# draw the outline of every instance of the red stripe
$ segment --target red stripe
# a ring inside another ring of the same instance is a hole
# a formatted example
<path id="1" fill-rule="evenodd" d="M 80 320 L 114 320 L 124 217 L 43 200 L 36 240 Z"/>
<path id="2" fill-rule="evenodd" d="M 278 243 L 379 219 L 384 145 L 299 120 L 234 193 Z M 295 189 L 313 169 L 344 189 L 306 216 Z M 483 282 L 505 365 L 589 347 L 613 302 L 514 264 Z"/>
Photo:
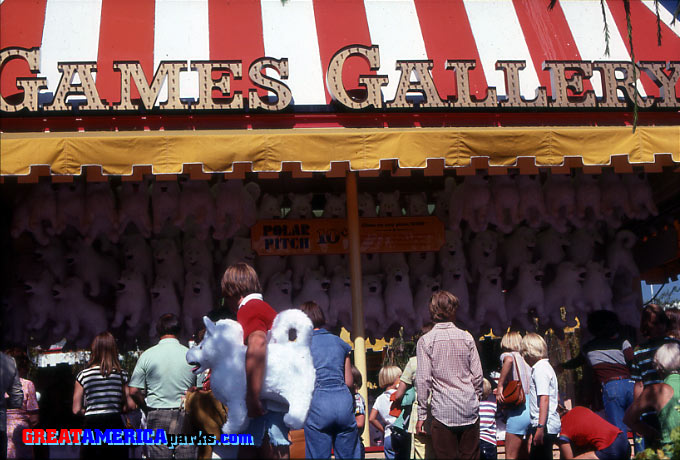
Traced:
<path id="1" fill-rule="evenodd" d="M 456 94 L 455 78 L 452 71 L 445 69 L 445 63 L 447 59 L 463 60 L 474 60 L 478 63 L 476 68 L 470 72 L 470 92 L 480 98 L 485 98 L 487 85 L 476 44 L 464 5 L 462 0 L 450 0 L 444 3 L 427 0 L 415 0 L 416 9 L 427 54 L 430 59 L 434 60 L 433 77 L 441 97 Z"/>
<path id="2" fill-rule="evenodd" d="M 525 0 L 512 0 L 541 86 L 545 86 L 551 95 L 550 72 L 542 70 L 542 63 L 547 60 L 581 60 L 578 49 L 559 2 L 555 6 L 553 10 L 547 10 L 547 4 L 539 5 L 534 2 L 529 2 Z M 591 83 L 587 79 L 584 83 L 584 90 L 592 89 Z"/>
<path id="3" fill-rule="evenodd" d="M 653 12 L 638 0 L 631 0 L 631 16 L 633 35 L 633 42 L 636 61 L 680 61 L 680 38 L 661 20 L 662 46 L 658 46 L 656 16 Z M 627 29 L 627 24 L 623 2 L 619 0 L 613 2 L 607 2 L 618 29 L 629 53 L 631 52 Z M 647 95 L 659 96 L 659 89 L 643 71 L 640 78 Z"/>
<path id="4" fill-rule="evenodd" d="M 321 0 L 314 0 L 314 9 L 320 56 L 324 80 L 326 82 L 326 75 L 332 56 L 343 47 L 356 44 L 367 46 L 372 45 L 363 0 L 347 0 L 340 2 Z M 343 83 L 345 88 L 350 90 L 359 88 L 358 81 L 359 75 L 376 74 L 369 70 L 364 60 L 352 58 L 347 61 L 343 69 Z M 331 98 L 326 88 L 326 101 L 330 104 Z"/>
<path id="5" fill-rule="evenodd" d="M 139 61 L 148 80 L 153 79 L 154 65 L 153 53 L 154 43 L 155 3 L 151 1 L 127 0 L 103 0 L 102 4 L 99 42 L 97 84 L 99 95 L 110 103 L 120 101 L 120 73 L 113 70 L 113 61 Z M 139 98 L 138 92 L 133 84 L 132 98 Z"/>
<path id="6" fill-rule="evenodd" d="M 32 48 L 41 46 L 45 18 L 46 0 L 5 0 L 0 6 L 0 49 L 8 47 L 17 47 Z M 0 93 L 5 97 L 22 92 L 16 88 L 16 77 L 30 77 L 34 76 L 24 61 L 15 59 L 5 65 L 2 71 L 2 77 L 0 83 Z"/>
<path id="7" fill-rule="evenodd" d="M 248 89 L 252 87 L 248 77 L 248 70 L 251 63 L 255 60 L 264 56 L 264 45 L 261 7 L 259 1 L 239 1 L 209 0 L 209 30 L 210 60 L 242 60 L 242 74 L 243 78 L 240 82 L 232 80 L 231 91 L 242 91 L 244 98 L 248 96 Z M 267 91 L 259 90 L 260 95 L 266 95 Z"/>

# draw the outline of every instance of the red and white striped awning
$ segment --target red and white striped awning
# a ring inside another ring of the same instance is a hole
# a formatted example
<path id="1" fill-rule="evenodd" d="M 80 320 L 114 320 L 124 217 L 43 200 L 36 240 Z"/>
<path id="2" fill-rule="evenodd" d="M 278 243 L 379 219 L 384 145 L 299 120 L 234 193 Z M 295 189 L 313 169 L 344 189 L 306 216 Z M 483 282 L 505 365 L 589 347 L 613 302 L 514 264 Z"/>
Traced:
<path id="1" fill-rule="evenodd" d="M 479 63 L 470 75 L 471 92 L 483 97 L 488 86 L 496 87 L 499 97 L 505 94 L 504 73 L 494 67 L 497 60 L 524 60 L 528 67 L 521 72 L 521 93 L 532 99 L 538 86 L 550 87 L 550 73 L 541 69 L 545 60 L 630 61 L 631 55 L 623 0 L 605 0 L 603 9 L 599 0 L 559 0 L 552 11 L 547 11 L 549 0 L 185 0 L 0 0 L 0 47 L 41 48 L 40 75 L 47 78 L 48 92 L 53 94 L 59 82 L 58 61 L 97 61 L 96 84 L 101 97 L 110 102 L 119 100 L 120 74 L 113 71 L 112 61 L 140 61 L 148 79 L 162 60 L 241 60 L 246 66 L 259 57 L 289 58 L 290 78 L 285 82 L 292 90 L 295 105 L 326 105 L 332 100 L 323 81 L 333 53 L 350 44 L 379 45 L 382 65 L 378 73 L 389 75 L 389 84 L 382 90 L 385 101 L 393 98 L 399 78 L 395 60 L 434 60 L 433 76 L 442 97 L 456 93 L 454 79 L 443 63 L 448 59 L 471 59 Z M 671 0 L 660 2 L 662 46 L 658 46 L 655 5 L 653 0 L 630 0 L 636 61 L 680 61 L 680 21 L 672 25 Z M 30 76 L 26 62 L 10 61 L 3 70 L 0 91 L 6 97 L 18 92 L 14 80 L 19 76 Z M 182 75 L 181 98 L 197 98 L 196 72 Z M 365 63 L 358 62 L 346 70 L 343 77 L 348 88 L 355 87 L 358 73 L 367 73 Z M 659 95 L 659 89 L 647 75 L 642 74 L 639 85 L 643 95 Z M 610 54 L 605 56 L 603 13 L 607 18 L 610 37 Z M 247 91 L 248 80 L 232 83 L 232 89 Z M 601 95 L 600 80 L 589 80 L 597 96 Z"/>

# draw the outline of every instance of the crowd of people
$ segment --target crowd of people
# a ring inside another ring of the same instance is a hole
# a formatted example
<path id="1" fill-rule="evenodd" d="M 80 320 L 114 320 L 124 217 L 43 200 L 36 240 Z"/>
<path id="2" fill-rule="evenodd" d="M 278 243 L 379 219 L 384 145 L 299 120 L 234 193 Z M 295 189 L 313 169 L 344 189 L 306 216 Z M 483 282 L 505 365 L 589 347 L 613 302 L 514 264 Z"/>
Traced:
<path id="1" fill-rule="evenodd" d="M 587 317 L 587 332 L 593 337 L 583 345 L 580 355 L 565 363 L 550 363 L 546 340 L 538 333 L 509 331 L 501 339 L 501 353 L 497 368 L 484 370 L 474 337 L 456 326 L 457 297 L 446 291 L 433 292 L 429 307 L 432 322 L 424 327 L 417 340 L 416 352 L 402 369 L 393 365 L 381 367 L 377 381 L 382 391 L 370 408 L 359 393 L 364 378 L 351 362 L 351 347 L 325 328 L 324 312 L 314 301 L 299 306 L 312 322 L 311 354 L 316 373 L 315 387 L 304 429 L 306 458 L 362 458 L 366 455 L 361 435 L 367 424 L 381 433 L 385 459 L 429 458 L 496 459 L 498 441 L 504 431 L 505 458 L 551 459 L 556 445 L 562 458 L 630 459 L 629 433 L 635 434 L 635 452 L 648 447 L 670 449 L 672 430 L 680 426 L 680 313 L 651 304 L 643 309 L 640 333 L 644 340 L 635 346 L 622 335 L 615 312 L 595 311 Z M 71 407 L 73 414 L 83 416 L 83 428 L 103 429 L 137 427 L 130 414 L 138 408 L 144 415 L 144 427 L 178 434 L 200 429 L 217 434 L 229 413 L 213 398 L 213 410 L 198 428 L 192 404 L 200 397 L 210 398 L 210 371 L 197 377 L 186 360 L 187 347 L 179 343 L 180 322 L 174 314 L 161 315 L 157 327 L 159 342 L 140 356 L 131 376 L 121 366 L 115 339 L 108 331 L 94 337 L 89 362 L 75 378 Z M 259 399 L 265 372 L 267 336 L 277 312 L 263 300 L 257 272 L 244 262 L 227 267 L 221 282 L 225 308 L 214 312 L 215 319 L 230 315 L 243 327 L 249 424 L 244 432 L 253 435 L 254 446 L 239 446 L 238 452 L 217 446 L 199 452 L 198 446 L 184 445 L 172 449 L 165 445 L 145 446 L 144 456 L 151 458 L 233 457 L 244 458 L 289 458 L 291 441 L 281 402 Z M 0 402 L 0 451 L 10 458 L 32 458 L 31 447 L 21 443 L 21 430 L 38 425 L 38 406 L 34 385 L 26 377 L 29 362 L 20 350 L 0 356 L 0 390 L 7 394 Z M 584 365 L 593 373 L 603 408 L 578 406 L 567 410 L 559 392 L 558 373 Z M 81 449 L 81 458 L 129 458 L 127 446 L 93 446 Z"/>

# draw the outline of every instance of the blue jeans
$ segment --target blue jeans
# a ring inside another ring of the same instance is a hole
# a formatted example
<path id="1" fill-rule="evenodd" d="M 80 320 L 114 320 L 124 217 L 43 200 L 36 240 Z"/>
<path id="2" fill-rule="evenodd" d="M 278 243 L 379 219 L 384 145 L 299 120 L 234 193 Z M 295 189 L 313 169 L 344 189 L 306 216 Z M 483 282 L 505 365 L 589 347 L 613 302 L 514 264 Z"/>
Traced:
<path id="1" fill-rule="evenodd" d="M 330 458 L 332 447 L 336 459 L 356 459 L 361 457 L 360 444 L 358 440 L 359 434 L 356 424 L 353 407 L 353 397 L 346 386 L 344 388 L 324 389 L 317 388 L 314 391 L 308 415 L 304 426 L 306 458 Z"/>
<path id="2" fill-rule="evenodd" d="M 268 411 L 263 415 L 251 420 L 246 432 L 252 434 L 255 446 L 260 447 L 266 433 L 269 437 L 269 441 L 272 446 L 287 446 L 291 444 L 288 438 L 289 429 L 283 421 L 284 413 L 272 411 Z"/>
<path id="3" fill-rule="evenodd" d="M 384 453 L 385 459 L 390 460 L 395 459 L 395 452 L 393 449 L 391 435 L 384 437 L 383 447 L 384 449 Z"/>
<path id="4" fill-rule="evenodd" d="M 610 381 L 602 385 L 602 396 L 605 414 L 605 419 L 612 424 L 618 427 L 622 432 L 626 433 L 630 430 L 623 422 L 623 418 L 626 410 L 633 403 L 633 397 L 634 381 L 630 379 L 619 379 Z"/>

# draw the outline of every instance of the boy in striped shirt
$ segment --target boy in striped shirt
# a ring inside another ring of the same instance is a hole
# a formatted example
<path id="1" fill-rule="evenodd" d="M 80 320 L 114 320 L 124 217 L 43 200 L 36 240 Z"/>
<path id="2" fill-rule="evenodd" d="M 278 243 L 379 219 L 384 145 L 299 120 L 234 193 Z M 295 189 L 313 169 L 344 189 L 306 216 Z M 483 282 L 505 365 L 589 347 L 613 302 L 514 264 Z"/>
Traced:
<path id="1" fill-rule="evenodd" d="M 482 399 L 479 405 L 480 435 L 480 460 L 497 460 L 496 424 L 496 417 L 497 405 L 495 396 L 492 393 L 491 383 L 485 378 L 483 381 L 483 390 Z"/>

